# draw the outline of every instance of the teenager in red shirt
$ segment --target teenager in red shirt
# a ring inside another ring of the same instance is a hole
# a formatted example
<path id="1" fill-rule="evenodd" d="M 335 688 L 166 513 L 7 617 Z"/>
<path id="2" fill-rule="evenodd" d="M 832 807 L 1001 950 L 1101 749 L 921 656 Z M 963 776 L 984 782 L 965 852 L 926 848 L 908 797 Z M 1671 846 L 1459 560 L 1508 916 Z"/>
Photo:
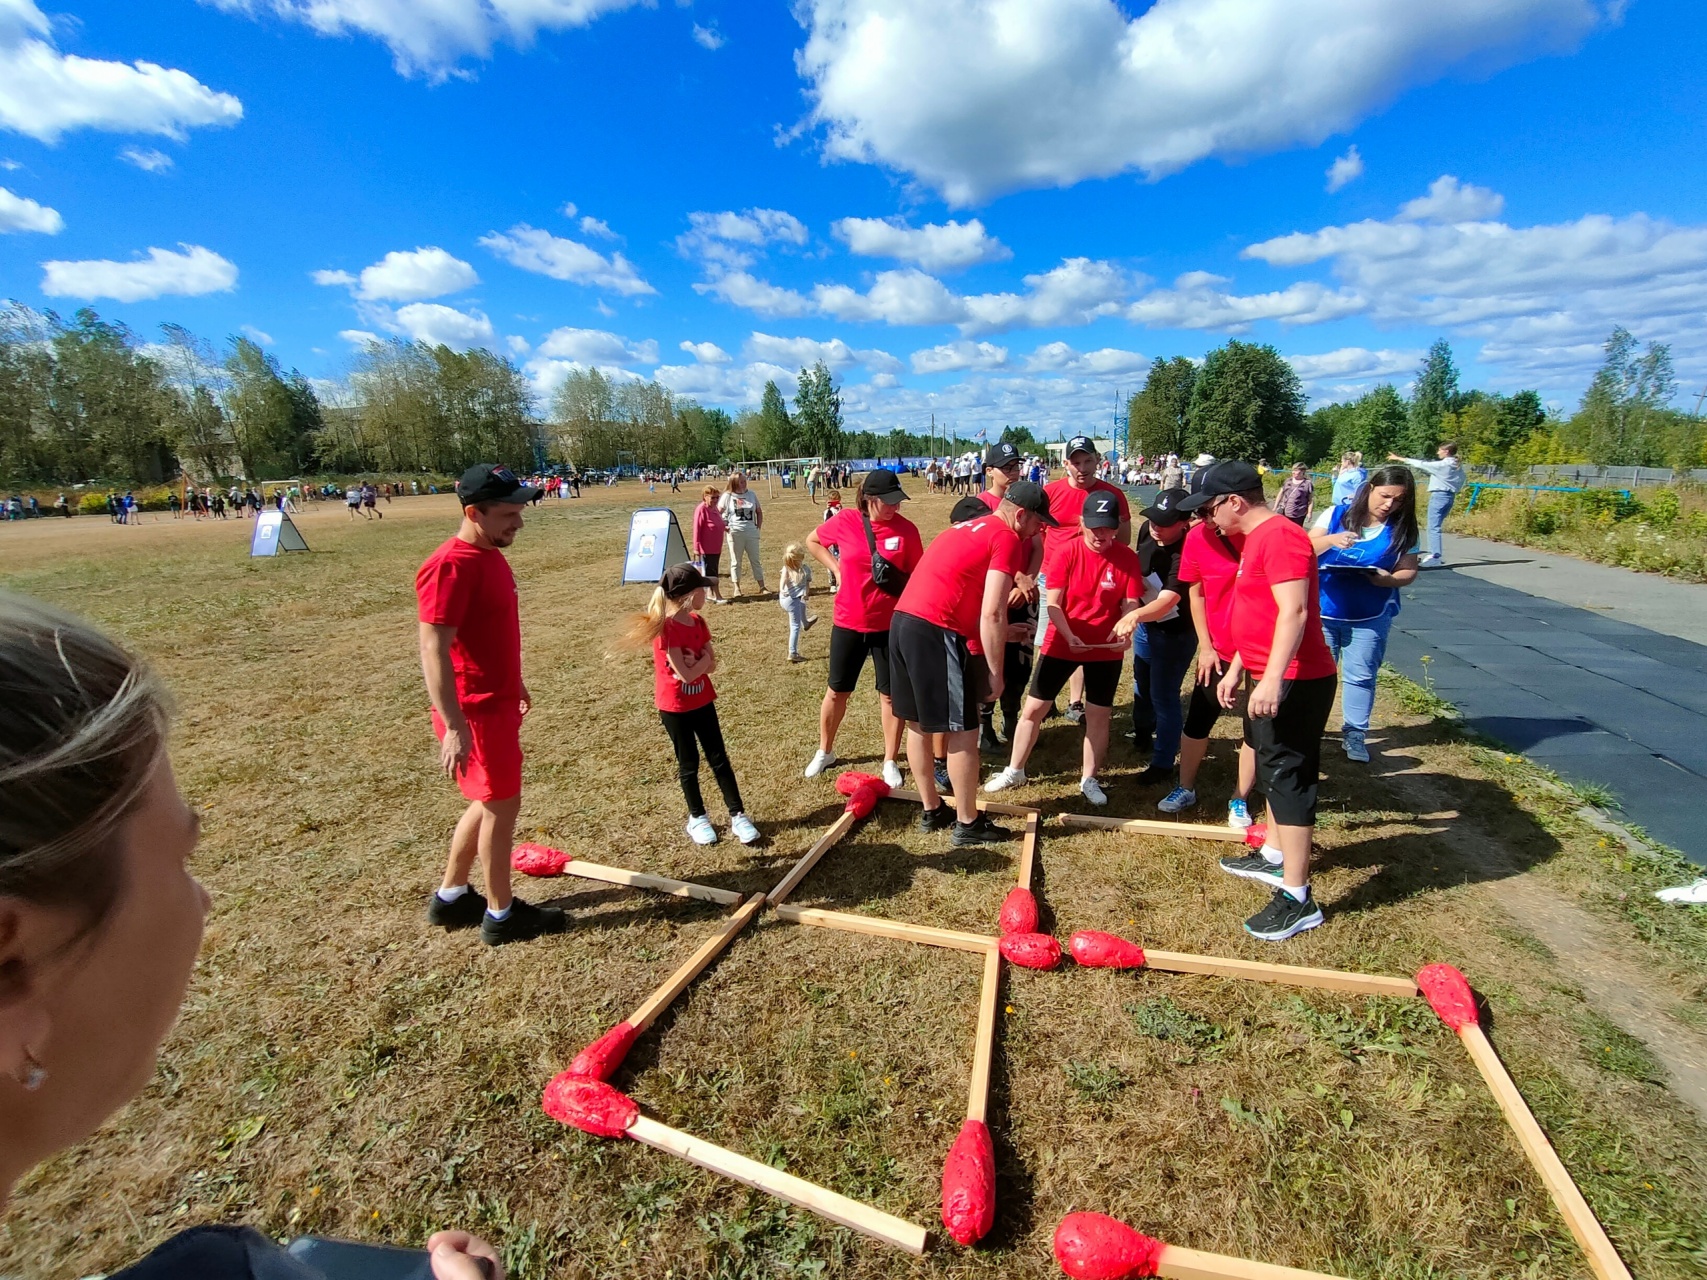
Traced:
<path id="1" fill-rule="evenodd" d="M 503 552 L 523 526 L 523 509 L 541 491 L 524 487 L 506 467 L 481 463 L 469 469 L 455 486 L 463 511 L 460 530 L 425 561 L 416 577 L 421 658 L 444 772 L 456 780 L 469 805 L 455 827 L 442 885 L 429 902 L 428 922 L 449 929 L 479 925 L 483 942 L 493 946 L 564 930 L 567 921 L 560 908 L 540 908 L 511 896 L 511 845 L 520 803 L 522 760 L 519 732 L 532 700 L 522 680 L 518 600 L 515 579 Z M 469 888 L 469 875 L 477 853 L 484 869 L 488 898 Z"/>
<path id="2" fill-rule="evenodd" d="M 1038 579 L 1043 560 L 1043 537 L 1041 533 L 1028 540 L 1026 570 L 1017 575 L 1010 595 L 1008 612 L 1009 636 L 1005 649 L 1003 693 L 999 701 L 1003 714 L 1003 733 L 994 728 L 994 712 L 998 702 L 985 702 L 981 715 L 979 750 L 994 752 L 1010 741 L 1017 728 L 1025 692 L 1031 678 L 1036 627 L 1040 611 Z M 1001 441 L 987 448 L 983 459 L 986 488 L 975 497 L 993 512 L 1010 485 L 1022 477 L 1023 461 L 1016 447 L 1011 442 Z"/>
<path id="3" fill-rule="evenodd" d="M 1040 591 L 1046 587 L 1048 561 L 1058 549 L 1071 543 L 1079 532 L 1079 514 L 1092 493 L 1102 492 L 1113 495 L 1121 515 L 1115 534 L 1118 542 L 1130 548 L 1132 541 L 1130 506 L 1125 493 L 1117 487 L 1096 477 L 1102 460 L 1092 437 L 1080 435 L 1070 439 L 1066 445 L 1064 477 L 1044 486 L 1058 525 L 1044 534 L 1044 569 L 1039 581 Z M 1069 704 L 1066 717 L 1070 722 L 1079 723 L 1084 719 L 1084 675 L 1075 671 L 1069 687 Z M 1047 611 L 1040 611 L 1036 645 L 1042 646 L 1044 628 L 1047 624 Z"/>
<path id="4" fill-rule="evenodd" d="M 1258 854 L 1220 859 L 1224 871 L 1275 887 L 1270 905 L 1244 923 L 1248 933 L 1265 940 L 1280 941 L 1320 925 L 1324 918 L 1309 889 L 1309 870 L 1318 792 L 1320 747 L 1337 686 L 1337 668 L 1325 642 L 1320 620 L 1316 558 L 1308 533 L 1268 507 L 1257 471 L 1242 462 L 1219 462 L 1207 472 L 1200 491 L 1181 505 L 1206 508 L 1219 531 L 1245 537 L 1230 613 L 1234 654 L 1217 692 L 1223 707 L 1232 708 L 1247 672 L 1255 681 L 1247 696 L 1246 734 L 1256 753 L 1258 785 L 1267 803 L 1270 839 Z"/>
<path id="5" fill-rule="evenodd" d="M 904 582 L 924 553 L 918 527 L 900 514 L 899 503 L 908 500 L 894 472 L 877 468 L 863 478 L 856 508 L 838 510 L 806 538 L 809 553 L 841 578 L 835 601 L 830 643 L 828 688 L 820 708 L 820 745 L 803 774 L 811 779 L 836 762 L 835 739 L 868 654 L 871 660 L 880 704 L 884 745 L 882 777 L 893 788 L 903 784 L 898 764 L 903 726 L 892 710 L 889 644 L 890 623 Z M 886 570 L 884 586 L 873 578 L 873 552 L 902 576 L 896 582 Z"/>

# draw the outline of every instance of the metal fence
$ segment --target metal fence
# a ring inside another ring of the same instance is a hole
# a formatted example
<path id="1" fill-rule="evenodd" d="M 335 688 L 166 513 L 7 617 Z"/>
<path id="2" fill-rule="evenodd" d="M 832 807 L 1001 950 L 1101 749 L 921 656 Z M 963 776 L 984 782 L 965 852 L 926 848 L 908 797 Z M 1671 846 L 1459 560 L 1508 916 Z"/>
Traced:
<path id="1" fill-rule="evenodd" d="M 1596 466 L 1584 464 L 1564 464 L 1560 465 L 1540 465 L 1529 467 L 1527 475 L 1532 482 L 1543 484 L 1567 484 L 1585 488 L 1631 489 L 1638 487 L 1670 484 L 1681 480 L 1707 484 L 1707 468 L 1699 468 L 1680 473 L 1669 468 Z"/>

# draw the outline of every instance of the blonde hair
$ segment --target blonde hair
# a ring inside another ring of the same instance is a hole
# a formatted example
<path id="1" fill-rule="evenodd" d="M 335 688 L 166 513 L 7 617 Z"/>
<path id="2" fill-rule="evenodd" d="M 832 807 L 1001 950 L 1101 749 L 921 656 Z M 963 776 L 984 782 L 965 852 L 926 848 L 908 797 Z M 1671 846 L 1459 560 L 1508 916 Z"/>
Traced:
<path id="1" fill-rule="evenodd" d="M 636 615 L 625 639 L 629 647 L 649 646 L 662 633 L 670 616 L 682 607 L 685 602 L 691 601 L 694 590 L 674 599 L 669 598 L 661 585 L 655 587 L 643 612 Z"/>
<path id="2" fill-rule="evenodd" d="M 783 566 L 793 572 L 798 573 L 804 564 L 806 556 L 806 548 L 797 541 L 786 545 L 783 552 L 782 560 Z"/>
<path id="3" fill-rule="evenodd" d="M 715 486 L 707 485 L 701 490 L 701 497 L 718 497 L 721 493 Z"/>
<path id="4" fill-rule="evenodd" d="M 826 504 L 834 503 L 836 505 L 841 505 L 842 499 L 840 491 L 836 489 L 829 489 L 826 495 Z"/>

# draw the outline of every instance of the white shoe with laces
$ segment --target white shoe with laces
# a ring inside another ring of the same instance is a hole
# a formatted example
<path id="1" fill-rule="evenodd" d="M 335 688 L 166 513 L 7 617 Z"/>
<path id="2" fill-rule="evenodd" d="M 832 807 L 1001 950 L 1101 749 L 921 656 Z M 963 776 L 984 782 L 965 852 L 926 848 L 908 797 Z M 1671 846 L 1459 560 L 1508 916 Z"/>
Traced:
<path id="1" fill-rule="evenodd" d="M 719 840 L 715 829 L 706 815 L 699 815 L 688 820 L 685 830 L 696 845 L 713 845 Z"/>
<path id="2" fill-rule="evenodd" d="M 1094 805 L 1103 807 L 1108 801 L 1107 795 L 1095 777 L 1083 777 L 1081 781 L 1080 788 L 1082 795 Z"/>
<path id="3" fill-rule="evenodd" d="M 732 814 L 730 820 L 732 832 L 743 845 L 750 845 L 756 843 L 761 838 L 760 833 L 756 827 L 744 813 Z"/>
<path id="4" fill-rule="evenodd" d="M 992 776 L 984 785 L 982 789 L 989 793 L 999 792 L 1013 787 L 1025 786 L 1027 779 L 1024 769 L 1010 766 L 1004 768 Z"/>
<path id="5" fill-rule="evenodd" d="M 820 749 L 814 755 L 804 771 L 804 778 L 815 778 L 826 768 L 836 763 L 837 758 L 834 752 Z"/>
<path id="6" fill-rule="evenodd" d="M 892 760 L 885 760 L 882 766 L 881 775 L 883 782 L 893 790 L 904 786 L 904 779 L 896 761 Z"/>
<path id="7" fill-rule="evenodd" d="M 1707 877 L 1702 877 L 1690 884 L 1657 891 L 1654 896 L 1660 901 L 1674 904 L 1691 905 L 1707 905 Z"/>

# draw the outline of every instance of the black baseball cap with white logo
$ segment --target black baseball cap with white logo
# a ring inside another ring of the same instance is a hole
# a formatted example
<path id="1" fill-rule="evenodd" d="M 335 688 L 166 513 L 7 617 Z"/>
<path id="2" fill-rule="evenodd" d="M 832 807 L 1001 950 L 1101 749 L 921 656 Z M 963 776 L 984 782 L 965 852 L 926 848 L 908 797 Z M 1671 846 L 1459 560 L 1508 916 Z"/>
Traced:
<path id="1" fill-rule="evenodd" d="M 1100 457 L 1100 453 L 1091 437 L 1078 435 L 1071 438 L 1067 443 L 1065 456 L 1071 458 L 1075 453 L 1086 452 Z"/>
<path id="2" fill-rule="evenodd" d="M 1142 516 L 1152 524 L 1164 527 L 1171 526 L 1189 517 L 1189 510 L 1181 509 L 1180 504 L 1190 496 L 1187 490 L 1180 487 L 1161 491 L 1152 505 L 1142 511 Z"/>
<path id="3" fill-rule="evenodd" d="M 1016 447 L 1009 441 L 1000 441 L 986 448 L 983 460 L 984 469 L 1001 469 L 1021 461 L 1021 457 Z"/>
<path id="4" fill-rule="evenodd" d="M 1176 509 L 1188 512 L 1206 505 L 1221 497 L 1262 492 L 1262 480 L 1253 466 L 1241 461 L 1225 460 L 1214 463 L 1203 474 L 1202 483 L 1198 490 L 1176 504 Z"/>
<path id="5" fill-rule="evenodd" d="M 1117 528 L 1122 520 L 1119 501 L 1115 494 L 1100 490 L 1091 494 L 1086 501 L 1080 515 L 1080 524 L 1086 528 Z"/>
<path id="6" fill-rule="evenodd" d="M 862 482 L 860 492 L 862 497 L 878 497 L 887 505 L 896 505 L 909 498 L 903 491 L 898 478 L 893 471 L 880 468 L 867 473 Z"/>
<path id="7" fill-rule="evenodd" d="M 1050 527 L 1059 527 L 1059 521 L 1051 514 L 1049 497 L 1043 488 L 1030 481 L 1018 480 L 1008 486 L 1003 499 L 1038 516 L 1042 523 Z"/>
<path id="8" fill-rule="evenodd" d="M 501 464 L 480 463 L 470 467 L 457 482 L 456 493 L 462 505 L 468 506 L 483 502 L 498 502 L 507 504 L 526 505 L 543 495 L 543 489 L 522 485 L 511 470 Z"/>

